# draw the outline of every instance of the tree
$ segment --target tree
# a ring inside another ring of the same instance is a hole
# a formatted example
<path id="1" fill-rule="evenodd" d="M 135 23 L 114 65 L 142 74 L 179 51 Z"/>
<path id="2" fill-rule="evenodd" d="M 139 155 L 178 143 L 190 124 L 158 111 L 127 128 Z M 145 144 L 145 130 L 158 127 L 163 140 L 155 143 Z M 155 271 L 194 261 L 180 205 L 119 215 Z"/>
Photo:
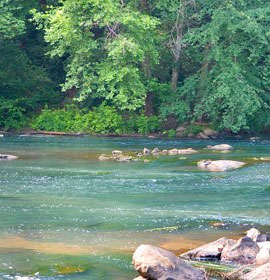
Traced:
<path id="1" fill-rule="evenodd" d="M 114 104 L 121 109 L 134 110 L 143 106 L 146 95 L 146 82 L 141 67 L 146 58 L 153 63 L 157 62 L 158 56 L 155 47 L 155 39 L 153 35 L 158 24 L 158 20 L 148 15 L 139 12 L 132 2 L 128 2 L 112 0 L 80 0 L 78 1 L 68 0 L 62 2 L 60 7 L 52 8 L 48 13 L 35 13 L 35 19 L 40 28 L 44 28 L 45 32 L 45 39 L 52 47 L 50 54 L 53 56 L 68 56 L 68 61 L 66 69 L 67 73 L 67 78 L 63 90 L 76 88 L 81 100 L 89 96 L 103 98 L 109 103 Z"/>
<path id="2" fill-rule="evenodd" d="M 214 122 L 222 129 L 228 129 L 234 132 L 255 127 L 257 117 L 261 115 L 261 119 L 265 119 L 265 113 L 269 108 L 269 83 L 267 78 L 268 74 L 269 47 L 269 43 L 270 38 L 267 30 L 270 23 L 269 18 L 270 6 L 268 1 L 250 1 L 226 1 L 214 9 L 210 19 L 198 28 L 194 29 L 186 39 L 191 43 L 190 51 L 197 53 L 198 58 L 202 54 L 199 67 L 195 73 L 187 78 L 182 89 L 183 97 L 192 99 L 187 91 L 192 87 L 193 101 L 195 103 L 193 107 L 194 117 Z"/>

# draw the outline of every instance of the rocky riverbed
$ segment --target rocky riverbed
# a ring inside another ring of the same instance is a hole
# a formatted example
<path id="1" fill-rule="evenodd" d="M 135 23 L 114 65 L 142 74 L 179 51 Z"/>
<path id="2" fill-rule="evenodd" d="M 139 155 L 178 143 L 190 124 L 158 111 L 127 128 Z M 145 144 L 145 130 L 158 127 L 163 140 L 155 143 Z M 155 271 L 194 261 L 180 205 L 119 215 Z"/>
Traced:
<path id="1" fill-rule="evenodd" d="M 270 280 L 270 235 L 259 231 L 255 228 L 251 228 L 246 235 L 238 240 L 229 239 L 225 237 L 199 247 L 183 254 L 178 257 L 167 251 L 151 245 L 143 245 L 139 246 L 133 255 L 133 264 L 135 269 L 140 275 L 136 280 L 142 279 L 163 280 L 167 279 L 176 280 L 208 280 L 212 273 L 218 274 L 214 267 L 219 267 L 215 264 L 228 265 L 230 272 L 224 273 L 224 268 L 220 275 L 223 279 L 232 280 L 236 279 L 241 280 Z M 189 263 L 192 261 L 202 262 L 196 265 L 201 268 L 196 268 Z M 204 265 L 205 261 L 214 263 L 215 265 Z"/>

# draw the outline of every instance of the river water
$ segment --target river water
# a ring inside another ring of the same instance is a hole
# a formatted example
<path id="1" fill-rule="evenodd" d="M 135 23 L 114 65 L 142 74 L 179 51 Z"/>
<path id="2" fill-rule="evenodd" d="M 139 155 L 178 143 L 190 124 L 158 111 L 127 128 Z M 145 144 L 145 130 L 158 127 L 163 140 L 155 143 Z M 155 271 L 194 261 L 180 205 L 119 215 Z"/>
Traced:
<path id="1" fill-rule="evenodd" d="M 172 251 L 177 254 L 222 236 L 237 237 L 251 226 L 255 226 L 264 231 L 270 231 L 270 163 L 253 160 L 253 157 L 270 157 L 270 142 L 254 143 L 242 141 L 226 142 L 234 146 L 232 153 L 224 154 L 202 149 L 211 144 L 217 144 L 222 142 L 147 139 L 118 138 L 17 136 L 0 138 L 0 153 L 18 155 L 18 160 L 0 162 L 0 279 L 19 279 L 25 275 L 34 279 L 55 279 L 122 280 L 133 279 L 136 275 L 131 264 L 132 253 L 139 244 L 153 244 Z M 141 151 L 144 147 L 153 148 L 185 148 L 192 147 L 199 150 L 198 154 L 184 156 L 159 156 L 148 163 L 140 162 L 123 163 L 113 162 L 101 162 L 97 160 L 99 155 L 117 149 L 129 152 Z M 211 173 L 198 170 L 196 164 L 199 159 L 226 159 L 243 160 L 249 163 L 245 168 L 226 173 Z M 212 227 L 215 222 L 225 223 L 225 227 L 218 228 Z"/>

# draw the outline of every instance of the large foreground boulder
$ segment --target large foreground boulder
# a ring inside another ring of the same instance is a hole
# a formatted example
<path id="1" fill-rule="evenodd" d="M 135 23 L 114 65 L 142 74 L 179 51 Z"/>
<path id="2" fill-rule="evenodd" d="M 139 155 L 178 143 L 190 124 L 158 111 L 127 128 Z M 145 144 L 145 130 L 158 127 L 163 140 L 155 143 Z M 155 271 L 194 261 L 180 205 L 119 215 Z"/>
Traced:
<path id="1" fill-rule="evenodd" d="M 197 248 L 187 252 L 181 255 L 181 257 L 186 258 L 192 260 L 209 260 L 214 259 L 219 260 L 221 256 L 221 253 L 223 249 L 227 243 L 228 239 L 224 237 L 215 241 L 201 246 Z"/>
<path id="2" fill-rule="evenodd" d="M 259 246 L 250 238 L 246 236 L 244 237 L 239 239 L 238 241 L 230 240 L 227 241 L 226 245 L 222 251 L 221 257 L 221 261 L 224 262 L 229 262 L 236 263 L 242 265 L 250 264 L 251 263 L 255 262 L 256 258 L 256 256 L 260 250 Z"/>
<path id="3" fill-rule="evenodd" d="M 12 155 L 0 154 L 0 160 L 13 160 L 19 158 L 17 157 Z"/>
<path id="4" fill-rule="evenodd" d="M 232 170 L 237 169 L 242 167 L 247 164 L 246 163 L 238 161 L 226 160 L 214 160 L 216 161 L 208 160 L 203 160 L 199 162 L 198 161 L 197 165 L 200 169 L 209 171 L 214 172 L 220 172 Z"/>
<path id="5" fill-rule="evenodd" d="M 154 280 L 206 280 L 205 272 L 193 267 L 170 252 L 160 248 L 150 245 L 142 245 L 138 247 L 133 255 L 133 263 L 134 267 L 139 274 L 143 277 Z"/>

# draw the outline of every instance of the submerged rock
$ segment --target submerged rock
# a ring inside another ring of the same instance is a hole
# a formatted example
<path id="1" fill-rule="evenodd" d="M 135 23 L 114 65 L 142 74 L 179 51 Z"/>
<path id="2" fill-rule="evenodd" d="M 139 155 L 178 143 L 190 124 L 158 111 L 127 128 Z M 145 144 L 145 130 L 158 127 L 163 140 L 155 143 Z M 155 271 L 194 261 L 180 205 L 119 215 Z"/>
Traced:
<path id="1" fill-rule="evenodd" d="M 209 171 L 214 172 L 220 172 L 232 170 L 237 169 L 242 167 L 247 164 L 246 163 L 237 161 L 227 160 L 214 160 L 216 161 L 208 160 L 203 160 L 199 162 L 198 161 L 197 165 L 200 169 Z"/>
<path id="2" fill-rule="evenodd" d="M 0 160 L 14 160 L 19 158 L 17 156 L 2 154 L 0 154 Z"/>
<path id="3" fill-rule="evenodd" d="M 226 144 L 221 144 L 219 145 L 211 146 L 207 146 L 208 149 L 215 150 L 219 151 L 219 150 L 221 151 L 226 150 L 230 150 L 234 148 L 230 145 Z"/>
<path id="4" fill-rule="evenodd" d="M 221 260 L 223 262 L 230 262 L 243 265 L 245 264 L 249 264 L 255 261 L 256 260 L 256 256 L 260 250 L 259 246 L 250 238 L 246 236 L 242 238 L 237 241 L 232 240 L 228 240 L 223 250 L 222 249 Z"/>
<path id="5" fill-rule="evenodd" d="M 149 279 L 158 280 L 206 280 L 205 272 L 193 267 L 170 252 L 160 248 L 150 245 L 142 245 L 138 247 L 133 255 L 133 263 L 134 267 L 142 277 Z"/>
<path id="6" fill-rule="evenodd" d="M 191 260 L 213 259 L 215 259 L 219 260 L 221 256 L 222 249 L 226 246 L 228 239 L 224 237 L 215 241 L 201 246 L 193 250 L 187 252 L 181 255 L 181 257 L 190 259 Z"/>

